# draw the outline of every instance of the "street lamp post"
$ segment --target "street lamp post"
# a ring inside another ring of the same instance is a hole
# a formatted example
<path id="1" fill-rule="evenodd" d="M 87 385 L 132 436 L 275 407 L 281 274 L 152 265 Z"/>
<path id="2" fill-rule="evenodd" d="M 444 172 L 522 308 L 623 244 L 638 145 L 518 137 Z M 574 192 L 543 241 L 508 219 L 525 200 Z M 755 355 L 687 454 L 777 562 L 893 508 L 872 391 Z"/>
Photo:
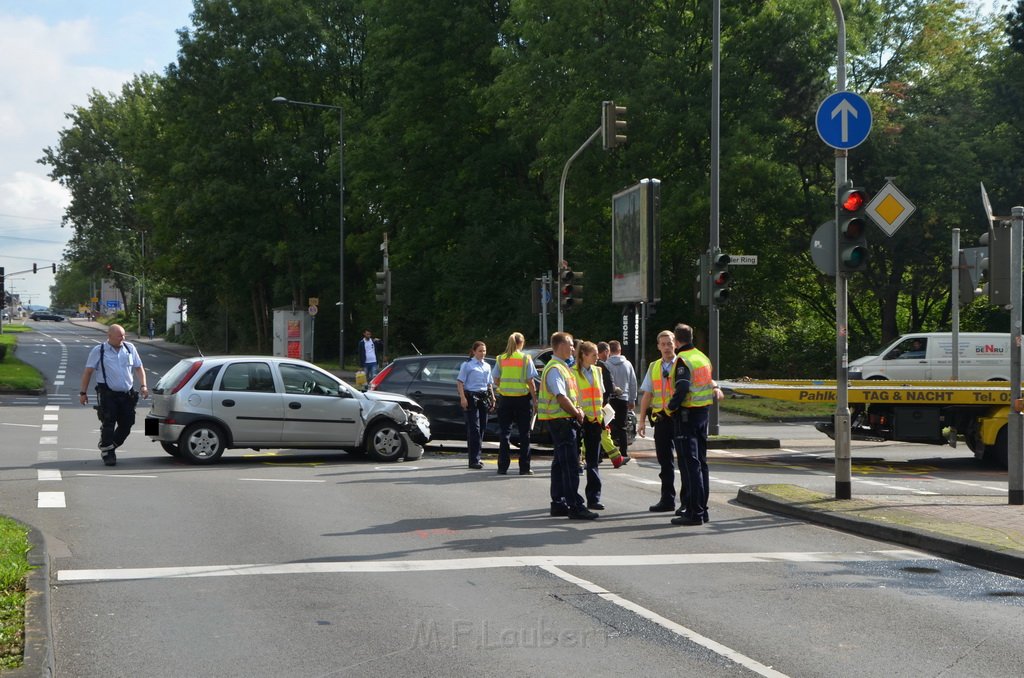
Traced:
<path id="1" fill-rule="evenodd" d="M 344 369 L 344 352 L 345 348 L 344 329 L 345 318 L 344 303 L 344 185 L 343 158 L 343 130 L 344 114 L 341 106 L 292 100 L 282 96 L 276 96 L 271 102 L 276 103 L 333 110 L 338 111 L 339 121 L 339 258 L 339 370 Z"/>

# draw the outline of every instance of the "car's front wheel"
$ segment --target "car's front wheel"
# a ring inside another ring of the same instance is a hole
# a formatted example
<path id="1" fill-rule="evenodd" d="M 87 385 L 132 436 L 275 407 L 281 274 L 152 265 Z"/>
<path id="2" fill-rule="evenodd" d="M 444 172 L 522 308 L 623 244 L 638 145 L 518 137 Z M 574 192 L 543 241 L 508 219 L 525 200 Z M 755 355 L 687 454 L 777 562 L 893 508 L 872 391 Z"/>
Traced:
<path id="1" fill-rule="evenodd" d="M 209 423 L 196 423 L 187 427 L 183 432 L 179 441 L 179 453 L 181 457 L 194 464 L 210 464 L 214 462 L 222 455 L 226 443 L 224 434 L 221 428 L 215 424 Z"/>
<path id="2" fill-rule="evenodd" d="M 406 451 L 406 441 L 397 425 L 390 422 L 383 422 L 375 425 L 368 431 L 365 443 L 366 451 L 370 458 L 379 461 L 396 461 L 405 457 Z"/>

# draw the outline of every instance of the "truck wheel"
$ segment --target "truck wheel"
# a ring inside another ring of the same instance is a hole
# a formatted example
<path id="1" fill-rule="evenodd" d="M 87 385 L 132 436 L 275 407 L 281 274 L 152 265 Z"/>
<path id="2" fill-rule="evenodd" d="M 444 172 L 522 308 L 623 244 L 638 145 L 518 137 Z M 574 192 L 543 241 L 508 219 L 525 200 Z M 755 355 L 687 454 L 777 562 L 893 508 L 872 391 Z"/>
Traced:
<path id="1" fill-rule="evenodd" d="M 999 432 L 994 445 L 985 446 L 984 460 L 987 464 L 1004 469 L 1008 468 L 1008 439 L 1007 426 L 1004 426 Z"/>
<path id="2" fill-rule="evenodd" d="M 386 422 L 375 425 L 367 432 L 365 443 L 366 452 L 372 460 L 384 462 L 397 461 L 405 457 L 406 451 L 405 442 L 398 427 L 390 422 Z"/>
<path id="3" fill-rule="evenodd" d="M 217 424 L 199 422 L 188 426 L 183 432 L 179 441 L 179 453 L 181 457 L 193 464 L 202 465 L 214 463 L 222 454 L 225 448 L 225 435 Z"/>

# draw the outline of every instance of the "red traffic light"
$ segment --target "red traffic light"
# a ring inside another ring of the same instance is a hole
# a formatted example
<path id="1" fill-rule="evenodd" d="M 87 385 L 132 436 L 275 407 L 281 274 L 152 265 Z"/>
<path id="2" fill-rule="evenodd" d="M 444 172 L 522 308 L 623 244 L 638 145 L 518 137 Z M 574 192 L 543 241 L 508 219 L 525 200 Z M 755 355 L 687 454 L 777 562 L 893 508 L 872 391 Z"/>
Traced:
<path id="1" fill-rule="evenodd" d="M 715 274 L 712 279 L 713 284 L 720 286 L 726 285 L 729 281 L 730 275 L 728 271 L 720 271 Z"/>
<path id="2" fill-rule="evenodd" d="M 863 192 L 859 190 L 850 190 L 843 195 L 840 205 L 842 209 L 847 212 L 855 212 L 860 210 L 866 203 L 866 198 Z"/>

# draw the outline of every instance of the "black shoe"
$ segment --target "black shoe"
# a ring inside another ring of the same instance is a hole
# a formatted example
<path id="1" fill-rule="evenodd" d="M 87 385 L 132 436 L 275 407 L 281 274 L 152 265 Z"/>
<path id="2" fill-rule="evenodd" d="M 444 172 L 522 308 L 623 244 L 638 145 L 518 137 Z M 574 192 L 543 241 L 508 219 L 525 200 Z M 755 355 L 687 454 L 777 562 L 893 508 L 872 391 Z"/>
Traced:
<path id="1" fill-rule="evenodd" d="M 530 476 L 535 475 L 533 471 L 529 469 L 525 469 L 527 470 L 521 470 L 519 471 L 519 475 L 524 476 Z"/>
<path id="2" fill-rule="evenodd" d="M 594 520 L 599 517 L 597 513 L 584 508 L 580 508 L 573 511 L 569 511 L 568 514 L 569 519 L 582 520 Z"/>
<path id="3" fill-rule="evenodd" d="M 704 520 L 699 517 L 693 517 L 688 514 L 684 514 L 670 520 L 673 525 L 680 525 L 691 526 L 703 524 Z"/>
<path id="4" fill-rule="evenodd" d="M 552 504 L 550 510 L 550 515 L 553 517 L 564 517 L 569 515 L 568 508 L 564 505 Z"/>
<path id="5" fill-rule="evenodd" d="M 474 464 L 469 464 L 469 468 L 471 469 L 478 470 L 482 469 L 483 467 L 482 463 L 472 463 Z"/>
<path id="6" fill-rule="evenodd" d="M 598 510 L 604 510 L 605 506 L 600 502 L 587 502 L 587 509 Z"/>
<path id="7" fill-rule="evenodd" d="M 116 466 L 116 455 L 113 449 L 109 451 L 104 451 L 101 455 L 103 462 L 106 466 Z"/>
<path id="8" fill-rule="evenodd" d="M 622 455 L 622 461 L 620 465 L 620 468 L 628 464 L 632 461 L 631 457 L 627 455 Z"/>
<path id="9" fill-rule="evenodd" d="M 670 503 L 660 502 L 656 504 L 649 507 L 649 512 L 670 512 L 674 510 L 674 504 Z"/>
<path id="10" fill-rule="evenodd" d="M 507 470 L 503 469 L 498 469 L 497 472 L 498 475 L 507 475 Z"/>

